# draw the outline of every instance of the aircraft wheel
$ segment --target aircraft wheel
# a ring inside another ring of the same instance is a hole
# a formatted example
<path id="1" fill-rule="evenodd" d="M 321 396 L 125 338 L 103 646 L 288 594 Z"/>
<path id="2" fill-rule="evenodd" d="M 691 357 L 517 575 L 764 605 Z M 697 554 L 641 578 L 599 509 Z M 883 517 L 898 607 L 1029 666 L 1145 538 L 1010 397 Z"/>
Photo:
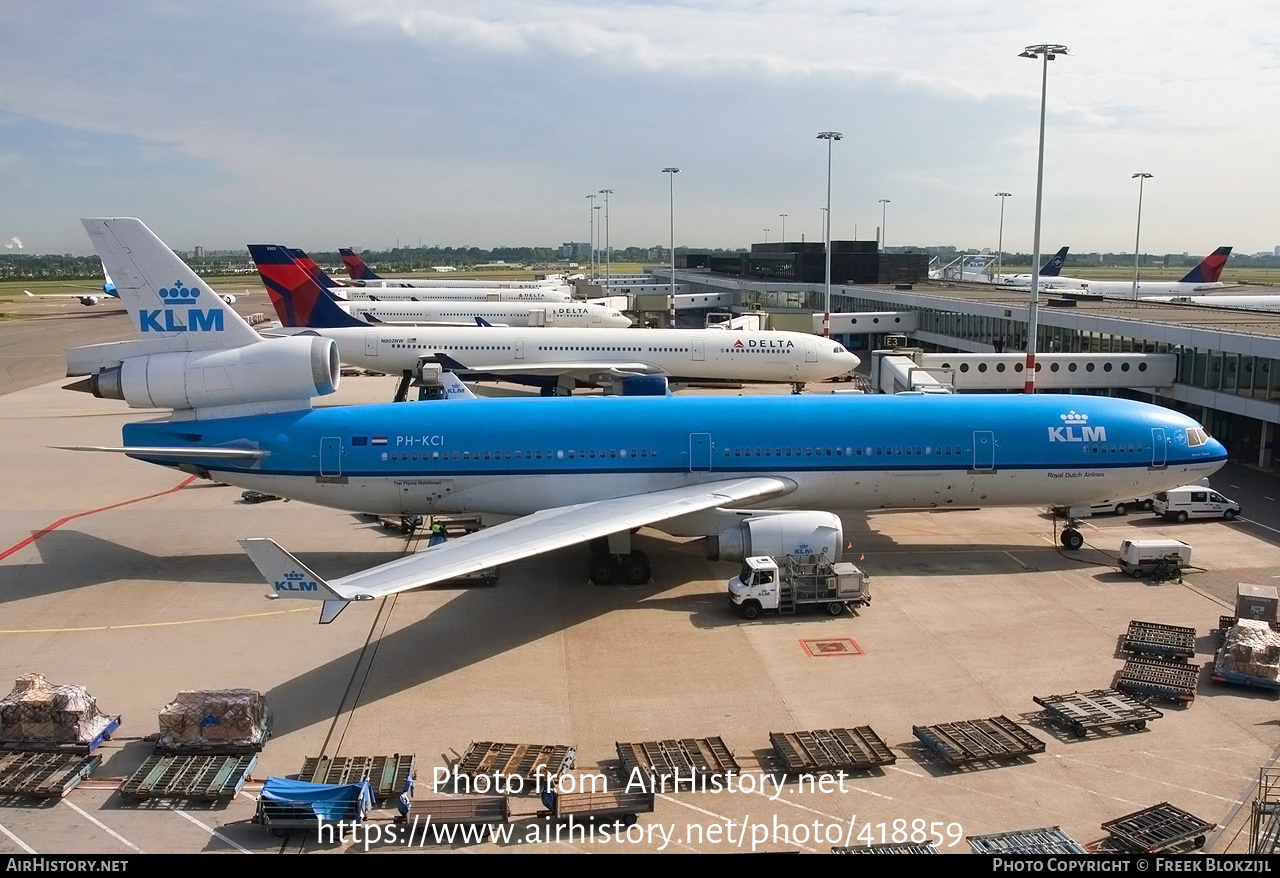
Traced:
<path id="1" fill-rule="evenodd" d="M 647 583 L 651 577 L 651 567 L 650 562 L 646 554 L 640 551 L 634 551 L 623 560 L 621 567 L 621 572 L 625 582 L 632 585 L 639 585 Z"/>
<path id="2" fill-rule="evenodd" d="M 828 614 L 834 617 L 839 616 L 844 612 L 844 605 L 839 602 L 832 602 L 827 605 Z"/>
<path id="3" fill-rule="evenodd" d="M 1070 550 L 1077 550 L 1081 548 L 1084 542 L 1083 537 L 1077 529 L 1069 528 L 1063 531 L 1060 538 L 1061 544 L 1066 548 Z"/>
<path id="4" fill-rule="evenodd" d="M 607 554 L 592 555 L 589 565 L 589 577 L 594 584 L 602 586 L 612 584 L 616 579 L 619 567 L 617 559 L 613 555 Z"/>
<path id="5" fill-rule="evenodd" d="M 1182 510 L 1177 513 L 1175 517 L 1175 521 L 1179 523 L 1185 523 L 1188 519 L 1188 513 L 1184 510 Z"/>

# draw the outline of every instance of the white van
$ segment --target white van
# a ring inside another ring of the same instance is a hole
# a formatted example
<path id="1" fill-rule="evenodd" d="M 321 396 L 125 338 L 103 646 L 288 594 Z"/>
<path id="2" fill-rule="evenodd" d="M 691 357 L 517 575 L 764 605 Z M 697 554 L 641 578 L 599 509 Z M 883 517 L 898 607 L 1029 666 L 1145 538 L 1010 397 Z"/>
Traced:
<path id="1" fill-rule="evenodd" d="M 1182 522 L 1190 518 L 1215 518 L 1220 517 L 1226 520 L 1232 520 L 1241 513 L 1241 505 L 1223 496 L 1212 489 L 1202 485 L 1188 485 L 1156 493 L 1152 508 L 1155 514 L 1170 520 Z"/>

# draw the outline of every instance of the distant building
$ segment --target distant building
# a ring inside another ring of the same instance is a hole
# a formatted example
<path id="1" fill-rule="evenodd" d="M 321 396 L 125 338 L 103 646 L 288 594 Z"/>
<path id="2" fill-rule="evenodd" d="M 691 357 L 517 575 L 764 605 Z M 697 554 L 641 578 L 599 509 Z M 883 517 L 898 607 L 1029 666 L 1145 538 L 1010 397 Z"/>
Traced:
<path id="1" fill-rule="evenodd" d="M 577 242 L 565 242 L 559 248 L 557 252 L 558 257 L 562 259 L 570 259 L 590 256 L 591 246 L 589 243 Z"/>
<path id="2" fill-rule="evenodd" d="M 206 258 L 206 252 L 204 246 L 197 245 L 194 249 L 193 254 L 194 258 L 198 260 Z"/>

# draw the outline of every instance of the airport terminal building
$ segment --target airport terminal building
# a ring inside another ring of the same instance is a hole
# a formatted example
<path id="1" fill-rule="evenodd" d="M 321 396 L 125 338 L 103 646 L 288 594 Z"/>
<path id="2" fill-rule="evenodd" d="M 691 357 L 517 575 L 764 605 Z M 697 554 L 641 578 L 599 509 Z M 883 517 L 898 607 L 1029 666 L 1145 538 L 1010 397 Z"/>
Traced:
<path id="1" fill-rule="evenodd" d="M 1196 417 L 1224 444 L 1235 462 L 1270 469 L 1280 468 L 1273 446 L 1280 417 L 1280 313 L 1046 292 L 1040 294 L 1036 350 L 1041 353 L 1124 354 L 1176 354 L 1176 377 L 1168 386 L 1144 387 L 1138 376 L 1111 389 L 1076 392 L 1107 393 L 1152 402 Z M 875 322 L 833 318 L 831 332 L 855 352 L 883 348 L 890 335 L 905 335 L 907 344 L 929 351 L 975 353 L 1015 352 L 1025 350 L 1029 291 L 983 284 L 927 281 L 927 257 L 846 250 L 848 270 L 835 271 L 837 246 L 833 246 L 832 314 L 875 314 Z M 677 283 L 691 292 L 733 293 L 733 313 L 764 312 L 771 328 L 811 330 L 824 307 L 823 276 L 813 277 L 813 265 L 824 271 L 821 244 L 813 245 L 759 245 L 736 259 L 690 260 L 686 268 L 677 267 Z M 670 280 L 670 270 L 655 265 L 653 272 L 659 283 Z M 850 271 L 876 281 L 849 281 Z M 1095 368 L 1110 370 L 1112 364 L 1102 361 Z"/>

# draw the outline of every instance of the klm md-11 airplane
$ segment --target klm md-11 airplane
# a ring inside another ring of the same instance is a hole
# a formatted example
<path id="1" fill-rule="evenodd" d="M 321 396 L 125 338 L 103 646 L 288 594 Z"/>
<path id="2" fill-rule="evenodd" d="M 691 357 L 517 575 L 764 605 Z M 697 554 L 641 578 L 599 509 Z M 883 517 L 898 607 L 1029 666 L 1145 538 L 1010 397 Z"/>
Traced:
<path id="1" fill-rule="evenodd" d="M 630 547 L 630 532 L 647 525 L 677 536 L 708 536 L 713 557 L 734 561 L 745 555 L 839 550 L 839 520 L 828 510 L 1047 504 L 1078 506 L 1096 500 L 1154 492 L 1203 478 L 1224 464 L 1227 452 L 1192 419 L 1162 408 L 1132 401 L 1088 396 L 791 396 L 456 400 L 311 409 L 311 398 L 336 389 L 339 365 L 333 341 L 315 336 L 261 339 L 137 219 L 94 219 L 83 221 L 133 318 L 138 339 L 68 350 L 68 373 L 90 377 L 76 388 L 141 407 L 172 408 L 171 419 L 126 425 L 123 447 L 84 449 L 110 451 L 252 489 L 346 510 L 385 513 L 484 512 L 518 516 L 511 521 L 352 575 L 325 581 L 269 539 L 247 539 L 242 544 L 278 597 L 322 600 L 321 622 L 332 621 L 347 603 L 377 598 L 571 545 L 592 544 L 589 574 L 596 581 L 647 581 L 650 560 Z M 1068 528 L 1062 542 L 1072 549 L 1082 545 L 1080 532 Z"/>

